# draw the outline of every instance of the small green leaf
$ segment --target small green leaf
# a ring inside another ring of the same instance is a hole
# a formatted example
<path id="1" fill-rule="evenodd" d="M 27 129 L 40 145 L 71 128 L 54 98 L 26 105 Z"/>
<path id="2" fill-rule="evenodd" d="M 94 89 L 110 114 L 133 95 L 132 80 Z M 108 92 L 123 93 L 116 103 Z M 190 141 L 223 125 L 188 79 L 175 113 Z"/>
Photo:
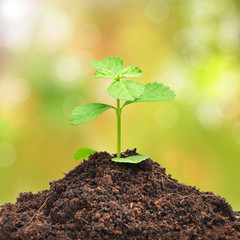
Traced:
<path id="1" fill-rule="evenodd" d="M 87 122 L 95 118 L 102 113 L 108 109 L 113 108 L 114 108 L 113 106 L 105 104 L 99 103 L 86 103 L 79 106 L 73 110 L 72 115 L 70 122 L 73 125 L 77 125 L 81 123 Z"/>
<path id="2" fill-rule="evenodd" d="M 91 62 L 90 60 L 90 65 L 97 69 L 102 69 L 102 68 L 106 69 L 110 71 L 116 76 L 122 72 L 124 64 L 122 59 L 119 57 L 109 57 L 107 58 L 102 59 L 98 61 L 92 60 Z"/>
<path id="3" fill-rule="evenodd" d="M 138 67 L 132 66 L 130 66 L 124 69 L 123 70 L 120 75 L 120 78 L 130 78 L 139 77 L 143 76 L 142 72 Z"/>
<path id="4" fill-rule="evenodd" d="M 102 68 L 102 69 L 97 70 L 94 74 L 96 78 L 107 78 L 114 79 L 115 77 L 115 76 L 110 70 Z"/>
<path id="5" fill-rule="evenodd" d="M 160 83 L 155 82 L 153 83 L 149 83 L 145 85 L 145 88 L 143 94 L 139 97 L 134 100 L 127 101 L 124 105 L 125 106 L 132 103 L 139 102 L 152 102 L 167 101 L 173 99 L 175 96 L 174 92 L 167 86 L 164 86 L 164 85 Z"/>
<path id="6" fill-rule="evenodd" d="M 137 82 L 128 80 L 124 80 L 122 81 L 116 81 L 111 84 L 110 85 L 107 90 L 109 94 L 110 95 L 115 98 L 120 99 L 127 101 L 132 101 L 141 96 L 143 92 L 145 87 L 144 84 Z"/>
<path id="7" fill-rule="evenodd" d="M 136 164 L 141 162 L 149 158 L 149 156 L 147 155 L 134 155 L 136 156 L 131 156 L 124 158 L 115 158 L 111 159 L 112 161 L 122 163 L 131 163 Z"/>
<path id="8" fill-rule="evenodd" d="M 88 148 L 81 148 L 77 150 L 74 154 L 74 159 L 79 160 L 87 159 L 89 156 L 98 151 Z"/>

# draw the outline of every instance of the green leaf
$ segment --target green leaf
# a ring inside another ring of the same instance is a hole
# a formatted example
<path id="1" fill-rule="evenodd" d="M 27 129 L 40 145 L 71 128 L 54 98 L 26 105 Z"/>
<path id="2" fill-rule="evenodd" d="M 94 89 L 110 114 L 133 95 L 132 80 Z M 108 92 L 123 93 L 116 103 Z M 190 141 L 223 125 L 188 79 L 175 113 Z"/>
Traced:
<path id="1" fill-rule="evenodd" d="M 90 61 L 90 65 L 97 69 L 106 69 L 110 71 L 116 76 L 122 72 L 124 64 L 122 59 L 119 57 L 109 57 L 101 60 L 97 61 L 94 60 Z"/>
<path id="2" fill-rule="evenodd" d="M 120 78 L 130 78 L 139 77 L 143 76 L 142 72 L 138 67 L 132 66 L 130 66 L 124 69 L 123 70 L 120 75 Z"/>
<path id="3" fill-rule="evenodd" d="M 86 103 L 79 106 L 73 110 L 72 115 L 70 122 L 73 125 L 77 125 L 81 123 L 87 122 L 95 118 L 99 115 L 105 111 L 110 108 L 114 108 L 113 106 L 105 104 L 97 103 Z"/>
<path id="4" fill-rule="evenodd" d="M 110 95 L 115 98 L 120 99 L 127 101 L 132 101 L 141 96 L 143 92 L 145 87 L 144 84 L 137 82 L 128 80 L 124 80 L 122 81 L 116 81 L 111 84 L 110 85 L 107 90 L 109 94 Z"/>
<path id="5" fill-rule="evenodd" d="M 132 103 L 139 102 L 152 102 L 167 101 L 173 99 L 175 96 L 174 92 L 167 86 L 164 86 L 164 85 L 160 83 L 155 82 L 153 83 L 149 83 L 145 85 L 145 88 L 143 94 L 139 97 L 134 100 L 127 101 L 124 105 L 125 106 Z"/>
<path id="6" fill-rule="evenodd" d="M 107 78 L 114 79 L 115 77 L 115 76 L 110 70 L 102 68 L 102 69 L 97 70 L 94 74 L 96 78 Z"/>
<path id="7" fill-rule="evenodd" d="M 136 164 L 141 162 L 149 158 L 149 156 L 147 155 L 137 155 L 133 156 L 130 156 L 126 158 L 116 158 L 110 159 L 115 162 L 126 163 L 131 163 Z"/>
<path id="8" fill-rule="evenodd" d="M 74 154 L 74 159 L 79 160 L 87 159 L 89 156 L 98 151 L 88 148 L 81 148 L 77 150 Z"/>

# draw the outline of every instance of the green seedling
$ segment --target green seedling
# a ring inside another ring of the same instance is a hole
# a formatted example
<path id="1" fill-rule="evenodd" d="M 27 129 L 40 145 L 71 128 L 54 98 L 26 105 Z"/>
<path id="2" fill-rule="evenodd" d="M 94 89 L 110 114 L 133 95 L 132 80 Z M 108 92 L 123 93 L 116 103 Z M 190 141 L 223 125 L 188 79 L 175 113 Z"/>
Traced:
<path id="1" fill-rule="evenodd" d="M 109 85 L 107 90 L 109 95 L 116 99 L 116 106 L 100 103 L 86 103 L 74 109 L 72 113 L 72 117 L 70 121 L 72 125 L 77 125 L 92 120 L 105 111 L 109 109 L 114 109 L 117 117 L 117 157 L 112 159 L 112 161 L 126 163 L 138 163 L 149 158 L 147 155 L 142 155 L 130 156 L 125 158 L 121 158 L 121 116 L 123 108 L 130 104 L 138 102 L 154 102 L 167 101 L 172 99 L 176 96 L 169 87 L 157 82 L 144 84 L 130 80 L 120 80 L 126 78 L 134 78 L 143 76 L 142 71 L 138 67 L 132 66 L 124 68 L 123 60 L 119 57 L 109 57 L 98 61 L 91 60 L 89 64 L 98 70 L 94 74 L 96 78 L 106 78 L 115 80 Z M 87 157 L 96 151 L 88 148 L 84 148 L 76 151 L 74 155 L 75 160 L 79 160 Z M 121 100 L 124 101 L 122 104 Z"/>

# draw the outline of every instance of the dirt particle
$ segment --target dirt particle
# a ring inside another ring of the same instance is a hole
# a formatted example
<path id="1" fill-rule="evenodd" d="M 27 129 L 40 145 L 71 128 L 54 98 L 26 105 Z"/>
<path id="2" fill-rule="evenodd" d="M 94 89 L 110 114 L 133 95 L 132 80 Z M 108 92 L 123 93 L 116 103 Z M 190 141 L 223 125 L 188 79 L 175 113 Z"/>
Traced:
<path id="1" fill-rule="evenodd" d="M 95 153 L 72 170 L 61 179 L 50 183 L 50 189 L 42 191 L 36 194 L 28 193 L 21 193 L 14 204 L 5 204 L 0 209 L 0 240 L 45 239 L 49 240 L 58 239 L 68 240 L 73 239 L 136 239 L 141 240 L 152 239 L 240 239 L 240 212 L 234 212 L 225 199 L 210 192 L 200 192 L 197 188 L 182 184 L 165 173 L 165 169 L 150 159 L 136 165 L 115 163 L 111 161 L 112 155 L 106 152 Z M 136 149 L 121 153 L 125 156 L 137 155 Z"/>

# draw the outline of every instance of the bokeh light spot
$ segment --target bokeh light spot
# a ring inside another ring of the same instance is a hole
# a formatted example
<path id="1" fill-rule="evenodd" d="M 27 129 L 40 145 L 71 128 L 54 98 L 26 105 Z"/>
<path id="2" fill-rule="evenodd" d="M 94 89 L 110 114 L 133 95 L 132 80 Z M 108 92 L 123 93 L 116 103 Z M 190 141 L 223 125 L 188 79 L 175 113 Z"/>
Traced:
<path id="1" fill-rule="evenodd" d="M 216 130 L 221 127 L 221 126 L 223 122 L 223 116 L 222 111 L 220 107 L 217 102 L 211 101 L 205 101 L 200 104 L 197 109 L 197 116 L 199 121 L 204 128 L 208 130 Z"/>
<path id="2" fill-rule="evenodd" d="M 72 34 L 73 30 L 73 27 L 71 22 L 69 18 L 64 14 L 59 12 L 58 14 L 51 16 L 53 15 L 46 17 L 44 29 L 45 29 L 47 35 L 52 39 L 57 42 L 58 41 L 64 41 L 70 38 Z"/>
<path id="3" fill-rule="evenodd" d="M 56 73 L 59 79 L 60 79 L 65 82 L 72 82 L 76 80 L 81 76 L 82 68 L 80 61 L 75 57 L 73 56 L 68 56 L 70 57 L 65 57 L 60 59 L 57 63 L 56 68 Z"/>
<path id="4" fill-rule="evenodd" d="M 86 23 L 88 24 L 83 24 L 78 30 L 77 38 L 80 45 L 85 48 L 92 48 L 97 46 L 101 39 L 101 31 L 97 25 L 93 24 Z"/>
<path id="5" fill-rule="evenodd" d="M 10 51 L 19 53 L 23 52 L 29 47 L 31 40 L 29 32 L 24 30 L 21 28 L 17 29 L 10 29 L 5 33 L 4 40 L 4 44 Z"/>
<path id="6" fill-rule="evenodd" d="M 86 75 L 92 72 L 92 68 L 90 64 L 88 63 L 95 58 L 94 57 L 90 52 L 89 52 L 85 50 L 82 50 L 78 52 L 75 55 L 75 56 L 79 61 L 82 67 L 81 69 L 82 73 L 82 75 Z"/>
<path id="7" fill-rule="evenodd" d="M 7 142 L 0 142 L 0 167 L 7 167 L 13 164 L 13 163 L 16 159 L 16 151 L 13 145 Z"/>
<path id="8" fill-rule="evenodd" d="M 221 52 L 226 53 L 230 53 L 235 51 L 239 48 L 240 44 L 240 40 L 239 33 L 237 30 L 233 29 L 223 29 L 218 35 L 216 40 L 217 42 L 218 47 Z"/>
<path id="9" fill-rule="evenodd" d="M 176 48 L 177 49 L 181 51 L 183 50 L 185 46 L 189 44 L 190 41 L 192 45 L 196 45 L 198 41 L 198 37 L 197 36 L 193 30 L 189 28 L 181 28 L 183 29 L 179 29 L 174 35 L 173 40 L 174 45 Z"/>
<path id="10" fill-rule="evenodd" d="M 146 18 L 150 21 L 154 23 L 160 23 L 167 19 L 167 18 L 169 15 L 170 10 L 169 6 L 167 2 L 163 0 L 151 0 L 146 4 L 145 8 L 145 12 Z"/>
<path id="11" fill-rule="evenodd" d="M 167 103 L 166 103 L 161 104 L 157 109 L 155 115 L 155 119 L 158 125 L 162 128 L 166 129 L 170 129 L 176 126 L 179 120 L 179 112 L 176 107 L 171 104 Z"/>
<path id="12" fill-rule="evenodd" d="M 20 0 L 22 1 L 14 0 L 2 0 L 0 6 L 1 33 L 2 43 L 3 46 L 8 48 L 10 51 L 17 52 L 23 52 L 27 49 L 30 44 L 31 40 L 31 31 L 37 17 L 38 13 L 37 3 L 35 1 L 27 0 Z"/>
<path id="13" fill-rule="evenodd" d="M 31 1 L 29 0 L 20 0 L 22 1 L 16 0 L 3 0 L 1 1 L 0 10 L 1 16 L 5 21 L 10 22 L 16 22 L 26 20 L 24 19 L 28 18 L 27 14 L 31 13 L 32 8 Z"/>
<path id="14" fill-rule="evenodd" d="M 188 20 L 193 20 L 201 18 L 205 13 L 206 15 L 206 9 L 204 8 L 202 0 L 197 1 L 181 0 L 179 2 L 178 8 L 179 12 L 179 13 L 182 17 Z"/>
<path id="15" fill-rule="evenodd" d="M 59 10 L 55 9 L 48 12 L 45 16 L 43 20 L 42 26 L 37 39 L 37 47 L 40 52 L 45 53 L 51 53 L 55 51 L 58 47 L 60 43 L 66 41 L 72 36 L 73 32 L 73 24 L 69 18 L 66 14 Z"/>
<path id="16" fill-rule="evenodd" d="M 188 65 L 195 67 L 201 67 L 212 54 L 212 53 L 209 48 L 205 47 L 207 46 L 201 45 L 196 46 L 194 45 L 190 44 L 186 46 L 183 51 L 183 58 Z"/>
<path id="17" fill-rule="evenodd" d="M 214 14 L 218 14 L 222 12 L 227 8 L 228 4 L 228 1 L 230 0 L 204 0 L 203 2 L 205 6 L 208 10 L 210 12 Z"/>
<path id="18" fill-rule="evenodd" d="M 234 72 L 226 71 L 222 71 L 218 74 L 217 74 L 214 80 L 215 80 L 214 89 L 219 96 L 222 97 L 226 98 L 227 97 L 231 97 L 234 95 L 238 94 L 239 88 L 239 81 L 237 76 Z"/>
<path id="19" fill-rule="evenodd" d="M 236 6 L 234 0 L 225 0 L 227 3 L 227 7 L 226 5 L 225 9 L 220 12 L 219 11 L 218 18 L 226 19 L 231 18 L 234 14 L 236 10 Z M 215 8 L 218 9 L 218 8 L 219 7 Z M 212 10 L 215 11 L 217 10 Z"/>
<path id="20" fill-rule="evenodd" d="M 27 81 L 23 79 L 18 78 L 14 78 L 6 77 L 2 79 L 0 83 L 0 102 L 3 103 L 7 105 L 11 103 L 22 103 L 24 102 L 30 97 L 31 93 L 31 89 Z"/>
<path id="21" fill-rule="evenodd" d="M 176 95 L 176 100 L 184 104 L 189 105 L 187 104 L 192 104 L 196 101 L 198 96 L 196 88 L 193 82 L 188 79 L 184 74 L 183 72 L 176 70 L 172 69 L 164 72 L 160 77 L 160 82 L 161 82 L 173 89 Z"/>

